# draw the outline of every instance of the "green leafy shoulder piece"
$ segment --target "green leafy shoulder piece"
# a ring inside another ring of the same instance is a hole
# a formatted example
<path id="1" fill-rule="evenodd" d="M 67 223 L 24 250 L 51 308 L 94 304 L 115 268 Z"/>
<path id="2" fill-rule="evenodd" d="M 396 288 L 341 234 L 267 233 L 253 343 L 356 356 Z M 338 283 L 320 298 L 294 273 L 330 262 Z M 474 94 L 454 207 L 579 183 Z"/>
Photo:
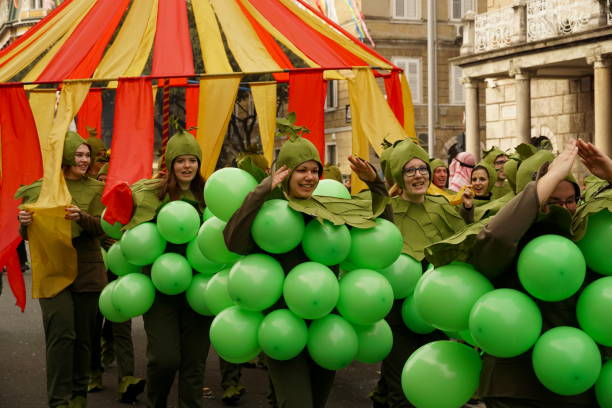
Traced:
<path id="1" fill-rule="evenodd" d="M 477 241 L 477 237 L 481 230 L 491 221 L 492 217 L 487 217 L 469 225 L 464 229 L 452 236 L 446 239 L 428 246 L 425 249 L 425 258 L 436 267 L 442 266 L 454 261 L 468 262 L 470 258 L 473 248 Z"/>
<path id="2" fill-rule="evenodd" d="M 375 218 L 383 212 L 384 208 L 373 211 L 371 202 L 360 199 L 344 199 L 332 197 L 315 196 L 304 200 L 289 200 L 289 206 L 295 210 L 309 215 L 321 221 L 326 220 L 336 225 L 340 225 L 347 224 L 353 227 L 362 228 L 370 228 L 376 226 Z"/>
<path id="3" fill-rule="evenodd" d="M 15 194 L 15 199 L 23 199 L 22 204 L 29 204 L 37 201 L 42 187 L 42 178 L 28 185 L 25 185 L 18 188 Z"/>
<path id="4" fill-rule="evenodd" d="M 151 220 L 155 218 L 159 209 L 165 202 L 158 198 L 159 190 L 161 188 L 162 180 L 158 179 L 144 179 L 138 181 L 131 186 L 134 209 L 130 222 L 123 227 L 124 231 L 130 229 L 137 225 Z"/>
<path id="5" fill-rule="evenodd" d="M 474 213 L 474 220 L 477 221 L 496 214 L 516 195 L 511 191 L 503 196 L 495 200 L 491 200 L 488 202 L 475 208 Z"/>
<path id="6" fill-rule="evenodd" d="M 579 206 L 574 214 L 572 222 L 572 231 L 573 239 L 577 241 L 583 237 L 587 227 L 589 215 L 605 210 L 612 212 L 612 185 L 605 181 L 594 177 L 590 177 L 586 179 L 587 189 L 585 193 L 585 202 Z"/>

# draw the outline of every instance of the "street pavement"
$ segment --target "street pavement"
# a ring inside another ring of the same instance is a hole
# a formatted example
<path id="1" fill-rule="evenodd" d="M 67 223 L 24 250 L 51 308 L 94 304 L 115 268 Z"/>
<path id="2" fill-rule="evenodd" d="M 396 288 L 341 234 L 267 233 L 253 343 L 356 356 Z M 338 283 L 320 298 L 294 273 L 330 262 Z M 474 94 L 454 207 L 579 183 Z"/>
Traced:
<path id="1" fill-rule="evenodd" d="M 31 276 L 28 271 L 25 275 L 28 299 L 24 314 L 14 305 L 15 301 L 4 275 L 1 276 L 3 288 L 0 298 L 0 408 L 45 408 L 46 402 L 45 358 L 44 338 L 40 308 L 36 300 L 31 299 Z M 361 408 L 372 407 L 367 395 L 373 387 L 379 374 L 379 365 L 354 364 L 338 372 L 328 404 L 330 408 Z M 242 370 L 242 384 L 248 388 L 238 406 L 252 408 L 269 407 L 266 398 L 268 387 L 267 373 L 262 369 L 247 368 Z M 117 402 L 117 380 L 116 367 L 110 367 L 104 374 L 103 383 L 106 389 L 97 393 L 90 393 L 88 399 L 88 408 L 126 407 L 128 405 Z M 204 407 L 209 408 L 225 407 L 221 402 L 222 390 L 220 386 L 220 378 L 218 358 L 212 350 L 208 357 L 205 375 L 205 386 L 210 388 L 212 396 L 205 399 Z M 136 375 L 141 377 L 145 376 L 145 360 L 146 340 L 141 317 L 133 320 L 133 337 L 135 349 Z M 169 399 L 169 408 L 177 407 L 176 381 Z M 146 407 L 142 396 L 135 407 Z"/>

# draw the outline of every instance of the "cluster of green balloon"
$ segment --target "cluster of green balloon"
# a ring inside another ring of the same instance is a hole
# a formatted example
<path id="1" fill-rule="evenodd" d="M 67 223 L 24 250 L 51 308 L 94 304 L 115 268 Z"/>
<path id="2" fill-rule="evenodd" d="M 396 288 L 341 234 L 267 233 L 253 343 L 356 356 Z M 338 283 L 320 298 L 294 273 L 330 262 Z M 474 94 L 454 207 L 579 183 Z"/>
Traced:
<path id="1" fill-rule="evenodd" d="M 351 245 L 351 233 L 346 225 L 335 225 L 325 220 L 321 222 L 316 219 L 312 219 L 306 226 L 301 244 L 305 254 L 311 260 L 325 265 L 330 266 L 342 263 L 347 257 L 350 251 Z"/>
<path id="2" fill-rule="evenodd" d="M 586 273 L 586 265 L 584 257 L 578 246 L 568 239 L 559 235 L 541 235 L 532 240 L 524 247 L 519 256 L 517 266 L 519 280 L 528 293 L 537 298 L 546 301 L 560 301 L 568 298 L 577 292 L 583 284 Z"/>
<path id="3" fill-rule="evenodd" d="M 610 312 L 612 309 L 612 275 L 599 279 L 591 283 L 583 290 L 578 299 L 576 310 L 578 321 L 581 328 L 594 340 L 603 346 L 612 347 L 612 326 L 610 323 Z"/>
<path id="4" fill-rule="evenodd" d="M 375 227 L 364 229 L 356 228 L 352 228 L 350 232 L 351 236 L 351 248 L 347 260 L 352 264 L 360 268 L 379 270 L 386 268 L 393 264 L 399 258 L 403 245 L 403 239 L 400 231 L 394 224 L 384 219 L 378 218 Z"/>
<path id="5" fill-rule="evenodd" d="M 313 195 L 322 196 L 332 197 L 346 199 L 352 199 L 351 195 L 348 189 L 341 183 L 336 180 L 332 179 L 323 179 L 325 180 L 320 180 L 317 186 L 313 192 Z"/>
<path id="6" fill-rule="evenodd" d="M 233 214 L 242 204 L 247 195 L 257 187 L 257 181 L 246 171 L 236 168 L 224 168 L 214 172 L 207 180 L 204 190 L 204 196 L 207 206 L 212 212 L 217 217 L 223 221 L 227 222 Z"/>
<path id="7" fill-rule="evenodd" d="M 589 335 L 577 328 L 566 326 L 560 326 L 551 329 L 544 333 L 535 344 L 532 354 L 532 362 L 535 374 L 541 383 L 550 390 L 561 395 L 576 395 L 584 392 L 593 386 L 599 378 L 602 366 L 602 359 L 601 354 L 596 344 Z"/>
<path id="8" fill-rule="evenodd" d="M 595 385 L 595 392 L 598 403 L 601 408 L 612 408 L 612 360 L 608 360 L 603 366 L 599 377 Z"/>
<path id="9" fill-rule="evenodd" d="M 104 219 L 105 214 L 107 209 L 103 209 L 100 220 L 101 226 L 105 234 L 109 237 L 115 239 L 120 239 L 124 232 L 120 229 L 124 226 L 118 222 L 111 224 Z"/>
<path id="10" fill-rule="evenodd" d="M 610 256 L 610 248 L 609 244 L 612 240 L 612 213 L 606 210 L 590 215 L 588 219 L 587 229 L 585 235 L 577 244 L 581 250 L 590 269 L 605 275 L 612 275 L 612 259 Z"/>
<path id="11" fill-rule="evenodd" d="M 288 201 L 279 199 L 274 199 L 265 202 L 258 212 L 251 227 L 251 234 L 256 244 L 265 251 L 276 254 L 286 253 L 292 250 L 298 246 L 302 240 L 304 234 L 305 228 L 303 217 L 300 213 L 290 208 Z"/>
<path id="12" fill-rule="evenodd" d="M 200 228 L 197 237 L 197 242 L 201 253 L 204 257 L 217 264 L 226 264 L 236 262 L 240 257 L 240 255 L 229 250 L 225 243 L 223 234 L 226 224 L 226 222 L 214 216 L 204 222 Z"/>
<path id="13" fill-rule="evenodd" d="M 155 298 L 155 288 L 150 278 L 144 274 L 138 273 L 131 273 L 109 283 L 103 290 L 99 299 L 99 308 L 102 314 L 111 321 L 118 322 L 122 322 L 143 314 L 149 310 L 153 303 Z"/>
<path id="14" fill-rule="evenodd" d="M 183 244 L 189 242 L 195 238 L 200 227 L 200 215 L 193 205 L 181 200 L 176 200 L 165 204 L 160 210 L 157 216 L 157 227 L 161 236 L 167 241 L 176 244 Z"/>
<path id="15" fill-rule="evenodd" d="M 453 263 L 427 271 L 418 282 L 414 290 L 413 302 L 417 314 L 428 324 L 440 330 L 451 332 L 460 332 L 468 329 L 470 312 L 477 300 L 486 293 L 494 289 L 492 284 L 469 264 L 458 262 Z"/>
<path id="16" fill-rule="evenodd" d="M 406 362 L 403 369 L 401 379 L 402 388 L 407 399 L 416 407 L 454 408 L 462 406 L 470 399 L 478 388 L 482 363 L 478 352 L 473 348 L 460 343 L 449 341 L 435 341 L 422 346 L 413 353 Z"/>

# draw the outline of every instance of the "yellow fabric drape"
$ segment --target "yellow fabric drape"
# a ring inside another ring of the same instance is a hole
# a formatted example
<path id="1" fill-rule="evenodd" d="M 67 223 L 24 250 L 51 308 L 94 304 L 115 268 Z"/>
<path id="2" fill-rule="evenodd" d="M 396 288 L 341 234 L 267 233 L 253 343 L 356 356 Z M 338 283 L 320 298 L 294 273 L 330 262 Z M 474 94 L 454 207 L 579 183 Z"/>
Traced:
<path id="1" fill-rule="evenodd" d="M 412 139 L 417 140 L 415 125 L 414 107 L 412 102 L 411 93 L 410 87 L 405 75 L 401 74 L 400 79 L 402 92 L 402 96 L 404 112 L 404 129 L 406 133 L 407 137 Z"/>
<path id="2" fill-rule="evenodd" d="M 71 221 L 65 220 L 65 207 L 71 204 L 72 198 L 68 190 L 61 168 L 65 135 L 70 123 L 78 111 L 89 91 L 91 83 L 64 83 L 58 108 L 51 131 L 47 134 L 39 135 L 43 160 L 43 181 L 39 197 L 36 203 L 23 206 L 34 213 L 34 221 L 28 229 L 28 236 L 32 261 L 32 289 L 34 298 L 44 298 L 53 297 L 73 282 L 77 275 L 77 256 L 72 244 L 72 228 Z"/>
<path id="3" fill-rule="evenodd" d="M 260 83 L 258 84 L 250 84 L 258 119 L 260 136 L 262 141 L 263 155 L 271 165 L 273 159 L 276 124 L 277 88 L 277 83 Z"/>
<path id="4" fill-rule="evenodd" d="M 211 0 L 218 19 L 223 29 L 229 47 L 238 64 L 243 71 L 249 72 L 258 71 L 279 70 L 280 68 L 274 59 L 272 58 L 252 27 L 238 6 L 234 1 L 220 0 Z"/>
<path id="5" fill-rule="evenodd" d="M 29 92 L 29 103 L 34 117 L 39 138 L 45 137 L 50 134 L 54 118 L 57 95 L 55 90 L 33 90 Z"/>
<path id="6" fill-rule="evenodd" d="M 448 199 L 449 203 L 453 205 L 458 205 L 462 203 L 463 199 L 462 197 L 465 190 L 466 186 L 463 186 L 459 191 L 454 193 L 450 193 L 442 189 L 431 183 L 427 190 L 427 194 L 437 196 L 443 196 Z"/>
<path id="7" fill-rule="evenodd" d="M 392 143 L 397 140 L 405 139 L 406 135 L 403 128 L 392 111 L 379 87 L 373 74 L 370 69 L 354 69 L 354 77 L 348 79 L 353 131 L 365 137 L 369 140 L 376 153 L 380 155 L 382 151 L 383 138 Z"/>
<path id="8" fill-rule="evenodd" d="M 241 78 L 240 75 L 211 79 L 202 79 L 200 82 L 199 101 L 198 126 L 196 138 L 202 149 L 203 156 L 201 172 L 206 179 L 214 172 L 234 106 Z"/>
<path id="9" fill-rule="evenodd" d="M 243 0 L 238 0 L 249 12 L 258 23 L 270 34 L 278 41 L 288 48 L 293 53 L 300 58 L 310 67 L 319 67 L 321 66 L 309 58 L 298 48 L 282 34 L 260 14 L 258 10 L 249 3 L 249 1 Z"/>
<path id="10" fill-rule="evenodd" d="M 192 2 L 193 13 L 196 24 L 205 69 L 206 73 L 228 73 L 233 71 L 226 54 L 216 17 L 209 0 L 201 0 Z"/>
<path id="11" fill-rule="evenodd" d="M 62 14 L 61 18 L 53 20 L 52 24 L 48 23 L 49 28 L 39 35 L 35 35 L 33 39 L 30 39 L 24 43 L 32 43 L 28 48 L 17 47 L 20 51 L 15 57 L 0 69 L 0 82 L 6 82 L 30 64 L 47 49 L 55 43 L 55 45 L 36 66 L 40 66 L 44 59 L 48 63 L 55 54 L 94 4 L 96 0 L 80 0 L 74 2 L 59 14 Z M 35 80 L 42 71 L 41 67 L 36 75 L 28 75 L 22 80 L 25 82 Z M 13 54 L 14 50 L 8 54 Z M 49 57 L 46 56 L 52 53 Z"/>
<path id="12" fill-rule="evenodd" d="M 304 22 L 317 31 L 335 42 L 342 47 L 363 60 L 369 65 L 389 69 L 393 67 L 381 59 L 376 57 L 365 50 L 324 21 L 299 6 L 292 0 L 278 0 L 295 14 Z"/>
<path id="13" fill-rule="evenodd" d="M 122 76 L 140 76 L 144 68 L 153 45 L 157 21 L 158 2 L 149 0 L 134 0 L 119 33 L 111 46 L 104 56 L 94 74 L 93 78 L 114 78 Z M 114 88 L 117 82 L 113 81 Z"/>

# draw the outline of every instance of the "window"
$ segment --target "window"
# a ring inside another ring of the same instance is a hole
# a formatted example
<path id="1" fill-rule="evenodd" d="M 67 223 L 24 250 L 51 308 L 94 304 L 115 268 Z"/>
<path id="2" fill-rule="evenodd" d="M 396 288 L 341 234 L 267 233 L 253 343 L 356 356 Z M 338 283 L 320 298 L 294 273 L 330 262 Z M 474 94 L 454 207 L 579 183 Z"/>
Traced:
<path id="1" fill-rule="evenodd" d="M 327 91 L 325 103 L 325 110 L 332 110 L 338 108 L 338 80 L 332 80 L 327 82 Z"/>
<path id="2" fill-rule="evenodd" d="M 449 99 L 449 104 L 456 105 L 462 105 L 465 103 L 464 96 L 464 88 L 461 82 L 462 74 L 462 69 L 459 67 L 451 64 L 450 69 L 450 76 L 449 80 L 450 88 Z"/>
<path id="3" fill-rule="evenodd" d="M 43 0 L 31 0 L 31 9 L 41 9 L 43 6 Z"/>
<path id="4" fill-rule="evenodd" d="M 412 100 L 413 104 L 422 104 L 422 83 L 421 64 L 421 60 L 418 58 L 392 57 L 392 62 L 400 68 L 403 69 L 408 81 L 411 91 Z"/>
<path id="5" fill-rule="evenodd" d="M 421 19 L 421 13 L 420 6 L 421 0 L 392 0 L 392 8 L 393 18 L 398 19 L 404 19 L 408 20 L 413 19 Z"/>
<path id="6" fill-rule="evenodd" d="M 449 20 L 461 20 L 465 14 L 469 11 L 474 11 L 474 0 L 449 0 Z"/>
<path id="7" fill-rule="evenodd" d="M 330 163 L 334 165 L 338 164 L 337 163 L 336 143 L 330 143 L 330 144 L 326 144 L 325 161 L 325 163 Z"/>

